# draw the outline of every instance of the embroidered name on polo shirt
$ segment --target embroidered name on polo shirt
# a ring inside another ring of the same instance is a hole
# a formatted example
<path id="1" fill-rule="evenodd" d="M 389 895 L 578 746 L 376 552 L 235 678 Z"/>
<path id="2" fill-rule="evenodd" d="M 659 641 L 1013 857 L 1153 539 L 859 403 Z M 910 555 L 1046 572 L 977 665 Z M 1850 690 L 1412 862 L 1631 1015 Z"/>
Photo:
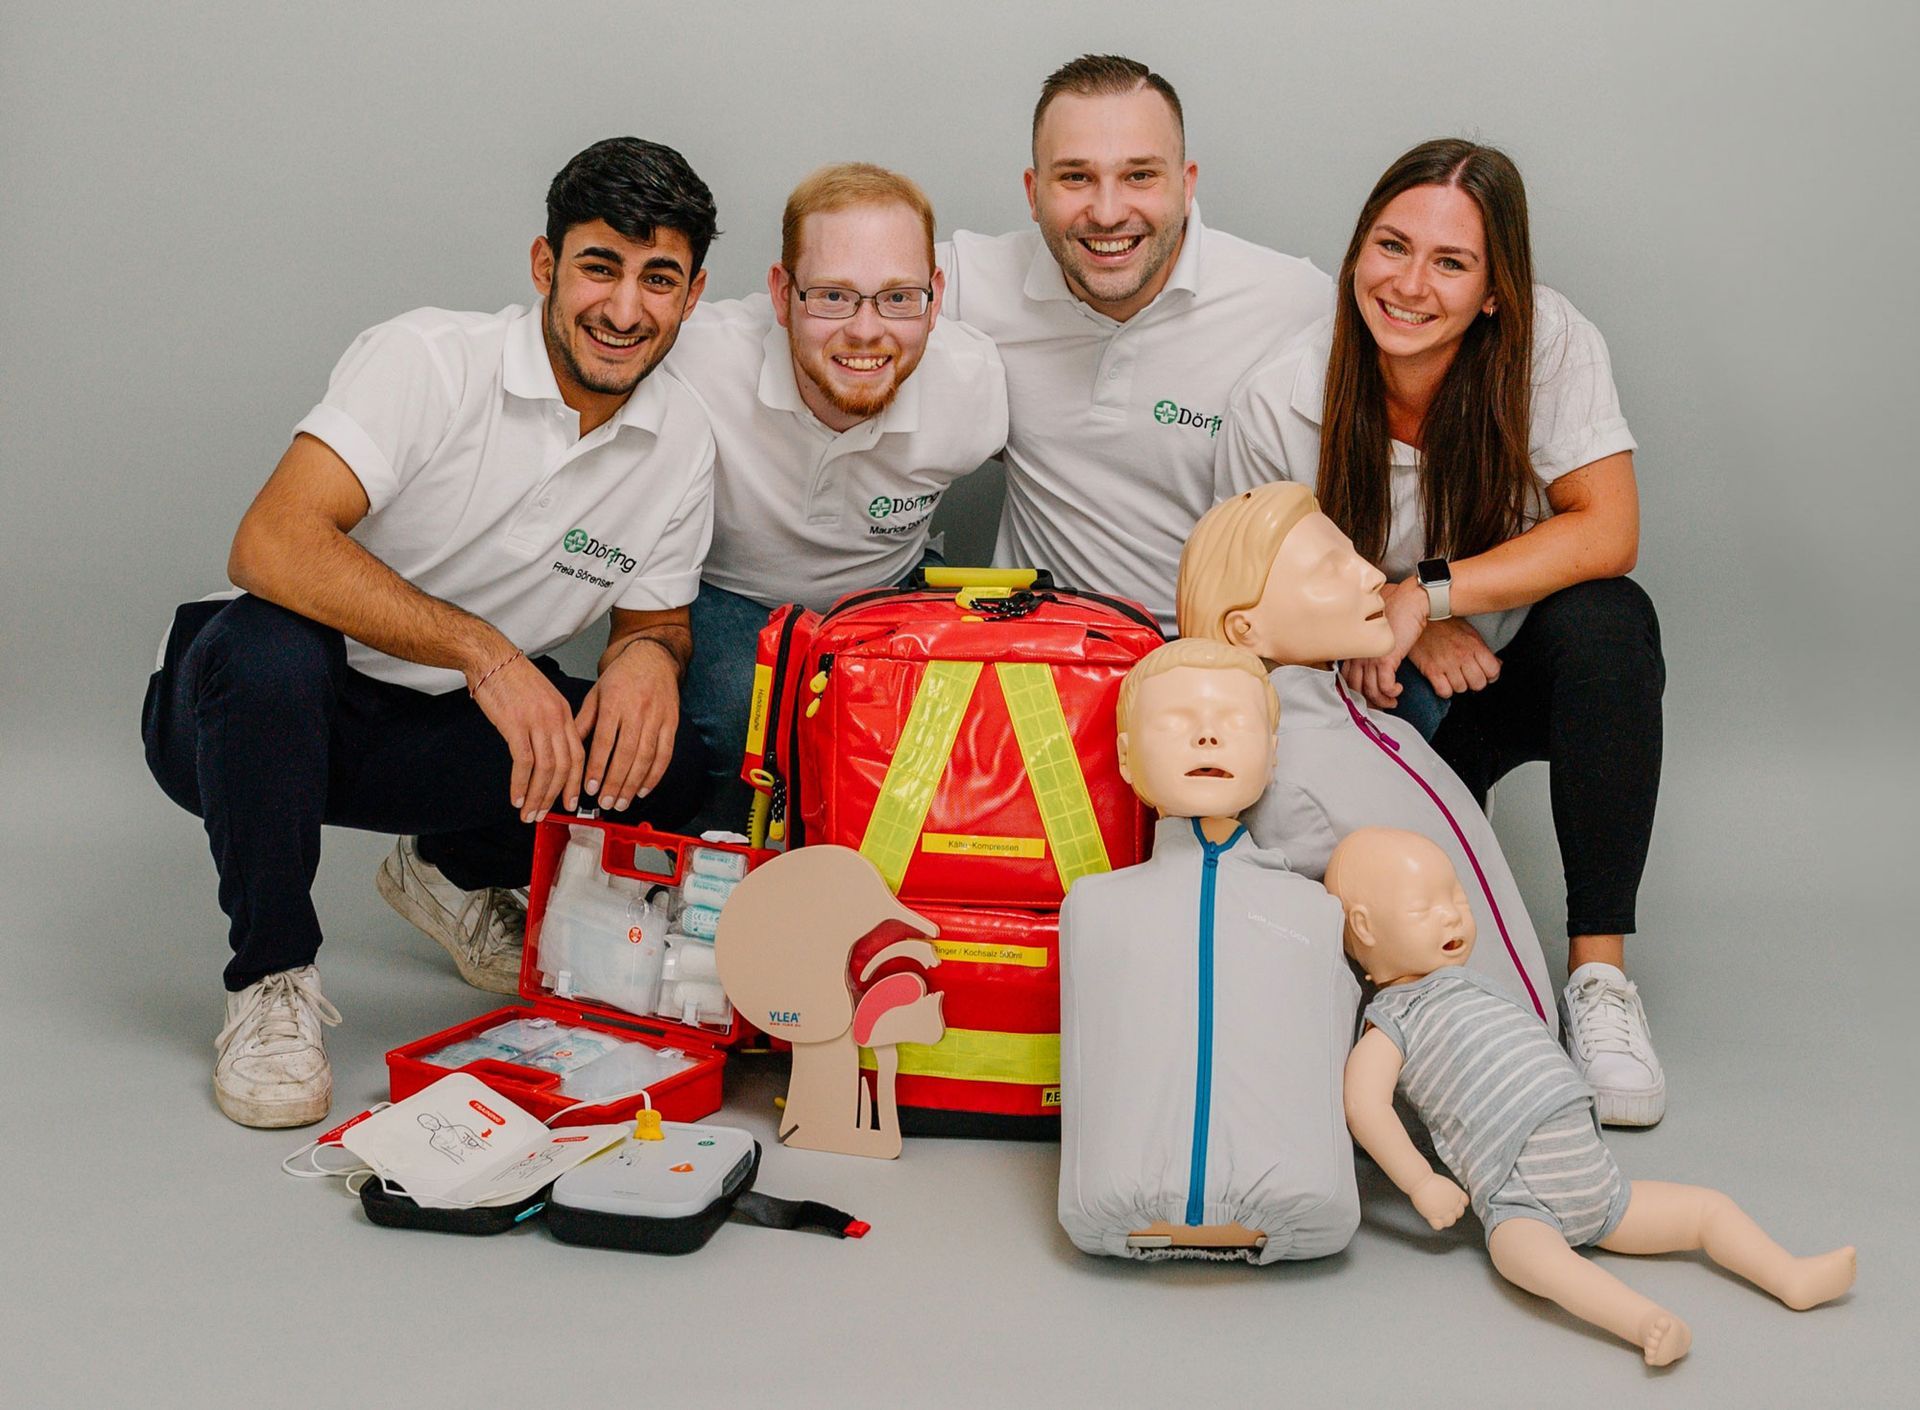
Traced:
<path id="1" fill-rule="evenodd" d="M 638 561 L 615 545 L 604 543 L 583 529 L 575 528 L 566 534 L 560 544 L 565 553 L 588 561 L 572 563 L 557 559 L 551 565 L 551 572 L 578 579 L 598 588 L 612 587 L 612 580 L 593 571 L 591 564 L 604 562 L 609 572 L 616 569 L 624 575 L 631 574 Z"/>
<path id="2" fill-rule="evenodd" d="M 618 546 L 604 543 L 581 528 L 576 528 L 566 533 L 561 545 L 567 553 L 581 555 L 589 559 L 606 560 L 610 569 L 617 568 L 622 574 L 630 574 L 638 564 L 636 559 L 624 553 Z"/>
<path id="3" fill-rule="evenodd" d="M 1161 399 L 1154 404 L 1152 413 L 1155 420 L 1162 425 L 1179 426 L 1188 426 L 1204 431 L 1210 438 L 1216 435 L 1224 418 L 1219 414 L 1211 415 L 1191 410 L 1170 399 Z"/>
<path id="4" fill-rule="evenodd" d="M 911 534 L 922 526 L 942 497 L 940 491 L 904 497 L 876 496 L 867 506 L 869 521 L 867 533 L 869 537 L 884 537 Z"/>

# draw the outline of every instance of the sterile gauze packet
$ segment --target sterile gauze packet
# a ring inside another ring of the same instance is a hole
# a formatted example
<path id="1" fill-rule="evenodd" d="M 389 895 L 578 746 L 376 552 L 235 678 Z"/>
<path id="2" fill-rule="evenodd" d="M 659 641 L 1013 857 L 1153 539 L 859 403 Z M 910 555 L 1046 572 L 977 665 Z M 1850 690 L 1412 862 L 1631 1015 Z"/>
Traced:
<path id="1" fill-rule="evenodd" d="M 531 1053 L 554 1042 L 562 1031 L 554 1020 L 545 1018 L 512 1019 L 485 1031 L 479 1036 L 521 1054 Z"/>
<path id="2" fill-rule="evenodd" d="M 655 1049 L 639 1043 L 626 1043 L 565 1076 L 559 1088 L 561 1094 L 584 1101 L 599 1101 L 641 1091 L 693 1065 L 692 1061 L 677 1049 Z"/>
<path id="3" fill-rule="evenodd" d="M 528 1066 L 563 1075 L 574 1071 L 622 1045 L 622 1040 L 589 1029 L 572 1028 L 562 1030 L 560 1037 L 541 1050 L 526 1056 L 522 1061 Z"/>

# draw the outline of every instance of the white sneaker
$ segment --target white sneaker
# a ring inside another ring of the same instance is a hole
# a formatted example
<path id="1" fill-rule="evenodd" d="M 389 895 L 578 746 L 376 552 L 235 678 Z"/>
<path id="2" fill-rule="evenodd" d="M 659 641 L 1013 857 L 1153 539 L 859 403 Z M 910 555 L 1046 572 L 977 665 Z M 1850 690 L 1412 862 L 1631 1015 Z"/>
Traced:
<path id="1" fill-rule="evenodd" d="M 323 1044 L 322 1025 L 337 1026 L 342 1017 L 321 991 L 316 969 L 310 965 L 273 973 L 238 992 L 226 994 L 226 1023 L 216 1039 L 215 1098 L 222 1111 L 237 1123 L 252 1127 L 271 1128 L 301 1126 L 321 1120 L 327 1113 L 331 1102 L 331 1072 Z"/>
<path id="2" fill-rule="evenodd" d="M 441 945 L 452 956 L 463 979 L 475 987 L 498 994 L 511 995 L 518 993 L 525 925 L 525 902 L 523 894 L 500 887 L 468 892 L 454 885 L 435 867 L 419 858 L 416 838 L 402 836 L 380 867 L 376 881 L 377 889 L 393 908 Z"/>
<path id="3" fill-rule="evenodd" d="M 1582 965 L 1570 975 L 1560 1001 L 1563 1038 L 1576 1068 L 1595 1090 L 1598 1116 L 1604 1125 L 1650 1127 L 1664 1117 L 1666 1093 L 1663 1068 L 1653 1050 L 1646 1015 L 1636 987 L 1616 966 L 1595 962 Z"/>

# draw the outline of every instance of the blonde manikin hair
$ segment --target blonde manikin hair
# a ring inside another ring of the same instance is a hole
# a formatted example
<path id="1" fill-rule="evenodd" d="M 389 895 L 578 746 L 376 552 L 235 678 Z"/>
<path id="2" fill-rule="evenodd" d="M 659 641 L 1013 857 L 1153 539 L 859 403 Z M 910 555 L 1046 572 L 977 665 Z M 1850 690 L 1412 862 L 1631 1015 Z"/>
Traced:
<path id="1" fill-rule="evenodd" d="M 1257 487 L 1215 506 L 1199 520 L 1186 542 L 1179 566 L 1176 594 L 1177 624 L 1181 637 L 1231 642 L 1225 620 L 1230 613 L 1254 606 L 1262 597 L 1274 561 L 1287 534 L 1301 520 L 1320 509 L 1314 494 L 1304 485 L 1281 480 Z"/>
<path id="2" fill-rule="evenodd" d="M 1204 669 L 1229 669 L 1243 671 L 1262 682 L 1269 730 L 1277 727 L 1281 708 L 1278 697 L 1272 688 L 1267 667 L 1256 654 L 1244 648 L 1223 642 L 1198 638 L 1181 638 L 1155 649 L 1132 667 L 1122 681 L 1116 709 L 1117 733 L 1128 734 L 1133 707 L 1140 687 L 1145 680 L 1184 667 Z"/>

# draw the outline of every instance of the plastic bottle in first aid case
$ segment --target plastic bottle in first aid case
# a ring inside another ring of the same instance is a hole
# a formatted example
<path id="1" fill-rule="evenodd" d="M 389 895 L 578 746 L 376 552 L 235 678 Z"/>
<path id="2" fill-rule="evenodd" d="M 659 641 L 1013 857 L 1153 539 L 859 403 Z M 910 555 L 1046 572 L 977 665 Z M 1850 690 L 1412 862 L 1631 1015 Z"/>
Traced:
<path id="1" fill-rule="evenodd" d="M 667 950 L 655 1012 L 690 1025 L 720 1026 L 731 1022 L 732 1009 L 719 979 L 713 946 L 699 939 L 679 934 L 667 936 Z"/>

